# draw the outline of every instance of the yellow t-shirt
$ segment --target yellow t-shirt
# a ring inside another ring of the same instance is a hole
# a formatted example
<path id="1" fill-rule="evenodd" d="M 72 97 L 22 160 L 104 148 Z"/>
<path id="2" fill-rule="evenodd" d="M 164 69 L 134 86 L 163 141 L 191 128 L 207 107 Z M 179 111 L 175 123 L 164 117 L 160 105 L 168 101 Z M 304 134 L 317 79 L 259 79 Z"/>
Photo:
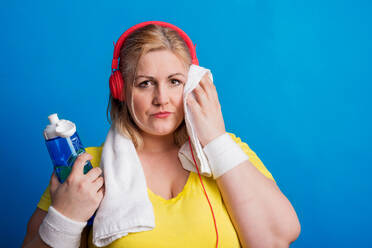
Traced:
<path id="1" fill-rule="evenodd" d="M 159 247 L 163 248 L 170 247 L 210 247 L 212 248 L 216 246 L 216 233 L 212 214 L 197 173 L 190 172 L 189 177 L 182 191 L 174 198 L 167 200 L 155 194 L 149 189 L 147 189 L 148 195 L 153 207 L 155 218 L 155 228 L 149 231 L 131 233 L 115 241 L 108 246 L 110 248 L 136 248 Z M 237 234 L 229 216 L 216 182 L 212 177 L 201 176 L 206 191 L 215 216 L 219 240 L 219 247 L 241 247 L 239 241 Z M 268 178 L 274 180 L 271 174 L 265 167 L 255 153 L 251 150 L 247 144 L 243 142 L 233 134 L 228 133 L 249 157 L 250 162 L 264 175 Z M 91 161 L 93 167 L 99 166 L 101 157 L 102 147 L 89 147 L 85 150 L 94 157 Z M 38 207 L 43 210 L 47 211 L 51 203 L 50 195 L 48 186 L 38 203 Z M 95 247 L 92 243 L 92 230 L 91 228 L 88 240 L 89 244 L 88 247 Z"/>

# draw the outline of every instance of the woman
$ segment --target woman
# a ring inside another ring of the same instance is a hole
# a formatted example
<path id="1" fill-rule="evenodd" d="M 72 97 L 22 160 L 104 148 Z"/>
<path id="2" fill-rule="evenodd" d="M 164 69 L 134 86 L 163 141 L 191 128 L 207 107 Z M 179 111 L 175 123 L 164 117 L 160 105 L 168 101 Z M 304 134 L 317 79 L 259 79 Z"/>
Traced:
<path id="1" fill-rule="evenodd" d="M 112 121 L 122 134 L 130 138 L 134 144 L 142 165 L 149 191 L 149 197 L 153 205 L 156 218 L 156 227 L 151 231 L 131 233 L 112 243 L 109 247 L 164 247 L 168 244 L 172 247 L 211 247 L 216 245 L 216 233 L 211 232 L 213 228 L 208 208 L 201 208 L 206 201 L 201 194 L 198 175 L 183 168 L 178 157 L 180 146 L 188 140 L 184 119 L 183 98 L 183 88 L 187 80 L 188 70 L 193 61 L 189 49 L 180 34 L 166 25 L 148 24 L 134 31 L 126 40 L 120 51 L 119 68 L 125 83 L 124 89 L 119 92 L 120 97 L 110 96 L 110 113 Z M 268 172 L 254 152 L 244 143 L 230 134 L 248 155 L 249 159 L 235 167 L 215 180 L 202 176 L 205 185 L 215 211 L 219 234 L 219 247 L 288 247 L 299 235 L 300 227 L 296 214 L 287 198 L 283 195 Z M 67 223 L 77 224 L 84 223 L 95 212 L 104 196 L 104 184 L 99 165 L 101 148 L 88 148 L 86 153 L 77 158 L 69 177 L 64 184 L 59 184 L 54 173 L 51 179 L 50 192 L 46 190 L 36 210 L 30 220 L 24 242 L 24 247 L 48 247 L 40 237 L 38 230 L 46 215 L 50 204 Z M 213 82 L 205 76 L 194 90 L 195 97 L 189 97 L 187 103 L 191 110 L 201 145 L 205 147 L 226 133 L 225 127 L 216 89 Z M 82 168 L 85 162 L 91 159 L 94 168 L 84 176 Z M 85 238 L 81 238 L 82 247 L 86 244 Z M 91 248 L 91 229 L 88 243 Z M 80 241 L 80 232 L 75 240 Z"/>

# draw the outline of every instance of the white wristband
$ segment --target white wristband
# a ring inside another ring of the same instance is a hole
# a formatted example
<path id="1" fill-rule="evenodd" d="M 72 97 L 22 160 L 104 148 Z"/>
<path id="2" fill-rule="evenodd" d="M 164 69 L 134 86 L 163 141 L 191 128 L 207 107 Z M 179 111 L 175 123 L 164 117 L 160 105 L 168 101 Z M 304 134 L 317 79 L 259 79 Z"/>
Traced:
<path id="1" fill-rule="evenodd" d="M 48 245 L 52 247 L 59 248 L 74 248 L 74 247 L 78 248 L 80 245 L 81 233 L 88 222 L 79 222 L 68 218 L 60 213 L 54 208 L 50 206 L 47 214 L 39 228 L 39 234 L 42 240 Z"/>
<path id="2" fill-rule="evenodd" d="M 228 133 L 226 133 L 220 136 L 219 136 L 206 145 L 203 150 L 206 155 L 209 162 L 214 179 L 216 179 L 243 162 L 249 159 L 249 158 L 244 152 L 238 144 L 232 139 Z"/>

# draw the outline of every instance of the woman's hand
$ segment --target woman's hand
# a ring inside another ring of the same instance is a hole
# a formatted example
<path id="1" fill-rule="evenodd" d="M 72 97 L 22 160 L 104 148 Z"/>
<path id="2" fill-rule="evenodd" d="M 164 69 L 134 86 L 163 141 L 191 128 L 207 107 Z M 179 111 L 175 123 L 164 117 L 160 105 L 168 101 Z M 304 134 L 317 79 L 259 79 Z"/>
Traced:
<path id="1" fill-rule="evenodd" d="M 82 153 L 76 160 L 73 166 L 70 174 L 64 183 L 60 184 L 54 172 L 50 182 L 50 191 L 52 202 L 52 206 L 59 212 L 65 216 L 73 220 L 83 222 L 87 221 L 95 212 L 103 198 L 104 192 L 104 178 L 101 176 L 102 170 L 98 167 L 92 169 L 86 174 L 84 174 L 84 166 L 87 160 L 91 160 L 92 156 L 87 153 Z"/>
<path id="2" fill-rule="evenodd" d="M 186 101 L 191 111 L 192 117 L 193 115 L 194 125 L 200 142 L 203 147 L 215 138 L 225 133 L 225 127 L 220 104 L 218 98 L 217 92 L 215 86 L 206 73 L 196 88 L 192 92 L 196 95 L 190 94 L 188 96 L 187 101 Z"/>

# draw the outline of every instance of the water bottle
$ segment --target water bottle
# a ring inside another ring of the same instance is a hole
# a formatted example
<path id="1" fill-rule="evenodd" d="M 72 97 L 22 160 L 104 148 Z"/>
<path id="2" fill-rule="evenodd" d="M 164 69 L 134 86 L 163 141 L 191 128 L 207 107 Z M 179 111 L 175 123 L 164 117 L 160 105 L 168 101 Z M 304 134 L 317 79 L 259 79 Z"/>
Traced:
<path id="1" fill-rule="evenodd" d="M 44 136 L 47 148 L 54 167 L 54 170 L 60 183 L 62 183 L 66 180 L 72 169 L 73 164 L 79 155 L 85 152 L 85 150 L 76 130 L 76 126 L 73 122 L 66 120 L 60 120 L 56 113 L 48 116 L 50 123 L 44 130 Z M 88 160 L 84 166 L 84 174 L 86 174 L 89 170 L 93 168 L 89 160 Z M 94 214 L 88 221 L 88 225 L 92 225 L 94 218 Z"/>

